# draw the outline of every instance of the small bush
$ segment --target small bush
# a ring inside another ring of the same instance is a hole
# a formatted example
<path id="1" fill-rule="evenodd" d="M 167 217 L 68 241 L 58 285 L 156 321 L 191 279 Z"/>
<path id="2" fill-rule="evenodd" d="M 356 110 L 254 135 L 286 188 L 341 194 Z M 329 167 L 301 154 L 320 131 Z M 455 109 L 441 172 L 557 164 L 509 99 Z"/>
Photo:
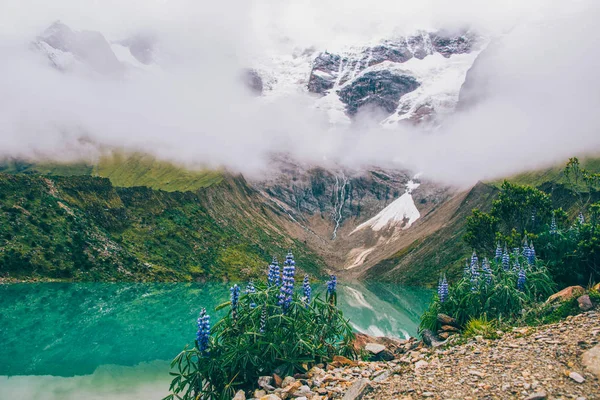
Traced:
<path id="1" fill-rule="evenodd" d="M 464 328 L 463 335 L 466 337 L 470 337 L 481 336 L 487 339 L 498 339 L 497 329 L 498 331 L 498 324 L 496 320 L 489 321 L 485 315 L 480 318 L 474 318 L 468 321 Z"/>
<path id="2" fill-rule="evenodd" d="M 219 307 L 229 307 L 229 313 L 211 329 L 206 311 L 202 311 L 198 324 L 199 329 L 195 346 L 185 349 L 173 360 L 171 367 L 175 370 L 170 388 L 171 394 L 164 399 L 231 398 L 238 389 L 248 390 L 255 387 L 260 376 L 269 375 L 275 372 L 282 376 L 305 372 L 315 364 L 329 360 L 335 355 L 343 355 L 352 358 L 356 357 L 352 344 L 354 337 L 351 328 L 336 305 L 336 284 L 335 277 L 328 283 L 325 301 L 314 295 L 306 276 L 300 292 L 294 289 L 295 264 L 291 252 L 286 259 L 282 277 L 276 261 L 270 266 L 267 283 L 249 284 L 243 294 L 237 285 L 231 288 L 231 301 Z"/>

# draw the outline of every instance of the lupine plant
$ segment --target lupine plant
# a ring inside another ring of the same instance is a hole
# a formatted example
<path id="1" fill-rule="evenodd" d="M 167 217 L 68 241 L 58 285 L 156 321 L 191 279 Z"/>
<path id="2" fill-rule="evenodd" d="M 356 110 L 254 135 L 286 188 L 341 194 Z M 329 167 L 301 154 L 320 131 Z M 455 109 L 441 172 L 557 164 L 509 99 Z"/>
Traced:
<path id="1" fill-rule="evenodd" d="M 516 319 L 520 316 L 523 309 L 546 298 L 554 292 L 554 284 L 542 262 L 529 253 L 532 245 L 528 244 L 519 251 L 514 251 L 509 255 L 507 251 L 503 252 L 500 262 L 495 258 L 492 262 L 485 258 L 479 264 L 477 254 L 473 254 L 462 278 L 452 286 L 440 279 L 438 287 L 438 292 L 428 311 L 424 313 L 421 322 L 421 329 L 429 329 L 434 330 L 438 329 L 437 314 L 442 313 L 449 315 L 457 319 L 462 326 L 472 319 L 481 318 L 502 319 L 507 320 Z M 511 264 L 513 268 L 506 267 Z"/>
<path id="2" fill-rule="evenodd" d="M 355 358 L 352 329 L 340 310 L 335 305 L 338 280 L 333 275 L 327 285 L 326 299 L 322 300 L 319 294 L 314 295 L 307 276 L 301 289 L 295 292 L 293 282 L 295 263 L 291 252 L 285 262 L 283 282 L 279 287 L 280 277 L 276 276 L 276 263 L 270 264 L 266 282 L 255 281 L 251 287 L 255 290 L 247 290 L 241 294 L 237 285 L 232 286 L 230 301 L 216 308 L 229 308 L 229 313 L 211 328 L 208 315 L 203 308 L 198 321 L 198 332 L 194 346 L 183 350 L 171 363 L 173 379 L 170 388 L 171 394 L 164 400 L 221 399 L 231 399 L 237 390 L 248 390 L 254 388 L 259 376 L 277 373 L 282 376 L 304 373 L 314 365 L 327 361 L 338 355 Z M 280 296 L 283 292 L 283 304 Z"/>

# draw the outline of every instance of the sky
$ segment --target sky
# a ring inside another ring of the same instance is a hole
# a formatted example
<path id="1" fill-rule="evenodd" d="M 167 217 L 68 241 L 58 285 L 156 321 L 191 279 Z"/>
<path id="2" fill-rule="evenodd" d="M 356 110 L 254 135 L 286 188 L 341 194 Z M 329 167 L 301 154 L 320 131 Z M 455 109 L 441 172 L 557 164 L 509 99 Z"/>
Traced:
<path id="1" fill-rule="evenodd" d="M 107 148 L 141 151 L 193 167 L 223 167 L 257 177 L 269 168 L 268 159 L 277 152 L 309 163 L 353 167 L 376 165 L 408 168 L 434 180 L 462 185 L 564 161 L 572 155 L 596 154 L 600 151 L 599 116 L 600 98 L 599 57 L 595 42 L 600 6 L 591 0 L 559 2 L 545 0 L 517 1 L 404 1 L 308 0 L 298 1 L 250 0 L 207 3 L 187 0 L 2 0 L 0 14 L 0 156 L 68 161 L 83 159 L 92 161 Z M 332 126 L 324 113 L 314 108 L 314 99 L 302 91 L 271 102 L 260 101 L 240 83 L 240 70 L 273 54 L 288 54 L 303 48 L 329 49 L 344 45 L 369 43 L 421 29 L 455 29 L 467 27 L 492 39 L 487 50 L 481 55 L 476 72 L 480 102 L 455 114 L 433 132 L 406 125 L 383 129 L 367 116 L 357 125 Z M 30 42 L 56 19 L 76 30 L 97 30 L 112 42 L 138 34 L 151 34 L 158 39 L 157 56 L 160 69 L 118 77 L 79 73 L 62 73 L 49 68 L 47 60 L 31 49 Z"/>

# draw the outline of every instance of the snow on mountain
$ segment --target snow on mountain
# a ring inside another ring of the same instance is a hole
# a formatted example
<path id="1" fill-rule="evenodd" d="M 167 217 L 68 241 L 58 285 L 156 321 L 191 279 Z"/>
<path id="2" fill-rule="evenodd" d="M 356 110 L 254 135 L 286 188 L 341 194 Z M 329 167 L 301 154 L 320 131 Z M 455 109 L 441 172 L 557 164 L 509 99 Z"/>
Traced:
<path id="1" fill-rule="evenodd" d="M 263 80 L 265 89 L 263 94 L 266 99 L 273 99 L 290 94 L 307 92 L 315 94 L 315 107 L 326 110 L 332 123 L 350 123 L 353 116 L 363 109 L 375 108 L 382 109 L 388 115 L 381 122 L 386 125 L 406 121 L 417 123 L 434 120 L 438 116 L 446 115 L 455 109 L 459 93 L 467 72 L 480 52 L 486 45 L 486 40 L 469 31 L 464 31 L 457 34 L 419 32 L 415 35 L 362 45 L 349 45 L 341 49 L 319 51 L 311 49 L 283 55 L 272 55 L 269 60 L 258 62 L 254 69 Z"/>
<path id="2" fill-rule="evenodd" d="M 379 231 L 387 226 L 400 224 L 403 229 L 407 229 L 420 217 L 420 213 L 416 207 L 412 195 L 412 191 L 420 185 L 411 179 L 407 184 L 405 193 L 386 207 L 375 216 L 356 227 L 351 234 L 364 228 L 369 227 L 374 231 Z"/>

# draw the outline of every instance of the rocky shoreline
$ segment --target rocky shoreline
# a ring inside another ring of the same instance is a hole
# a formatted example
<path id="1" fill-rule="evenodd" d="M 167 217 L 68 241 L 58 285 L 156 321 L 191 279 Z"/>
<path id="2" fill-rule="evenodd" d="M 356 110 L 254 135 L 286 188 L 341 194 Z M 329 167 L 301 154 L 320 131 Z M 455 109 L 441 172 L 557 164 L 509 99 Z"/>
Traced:
<path id="1" fill-rule="evenodd" d="M 336 357 L 331 363 L 312 368 L 307 374 L 281 378 L 276 375 L 261 378 L 258 389 L 249 397 L 264 400 L 294 399 L 309 400 L 341 399 L 346 400 L 371 399 L 529 399 L 600 399 L 600 312 L 592 310 L 549 325 L 534 327 L 514 328 L 511 332 L 499 333 L 499 339 L 489 340 L 479 337 L 468 340 L 453 335 L 445 346 L 429 347 L 413 338 L 407 341 L 386 339 L 381 343 L 363 343 L 368 337 L 360 334 L 357 341 L 363 350 L 381 360 L 368 362 Z M 234 400 L 246 400 L 246 394 L 240 390 Z"/>

